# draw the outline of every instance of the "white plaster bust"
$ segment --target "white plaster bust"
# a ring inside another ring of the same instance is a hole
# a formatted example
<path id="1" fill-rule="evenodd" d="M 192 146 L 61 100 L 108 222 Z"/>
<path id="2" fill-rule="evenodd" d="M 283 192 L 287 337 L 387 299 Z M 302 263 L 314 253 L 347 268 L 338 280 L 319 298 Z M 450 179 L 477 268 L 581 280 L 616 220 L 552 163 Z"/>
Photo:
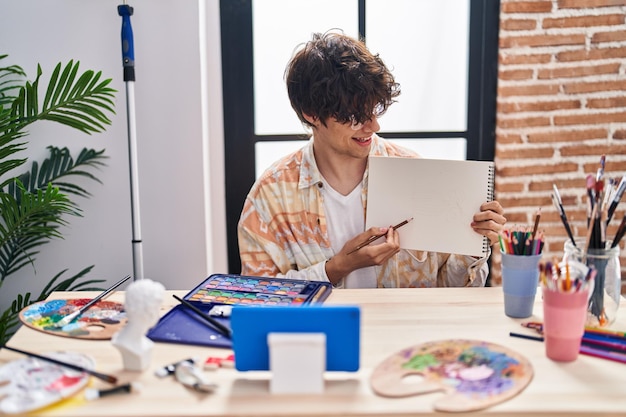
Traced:
<path id="1" fill-rule="evenodd" d="M 112 343 L 121 353 L 125 370 L 140 371 L 147 369 L 151 361 L 154 342 L 146 337 L 146 332 L 157 323 L 165 289 L 161 283 L 146 279 L 131 282 L 126 291 L 124 307 L 128 320 L 127 324 L 118 332 L 113 335 Z"/>

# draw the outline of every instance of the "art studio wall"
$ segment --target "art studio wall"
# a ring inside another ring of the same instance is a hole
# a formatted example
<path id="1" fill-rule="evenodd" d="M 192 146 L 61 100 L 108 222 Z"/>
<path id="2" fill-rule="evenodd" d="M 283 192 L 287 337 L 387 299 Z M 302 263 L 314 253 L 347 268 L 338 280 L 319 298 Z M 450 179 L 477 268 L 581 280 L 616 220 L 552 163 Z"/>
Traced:
<path id="1" fill-rule="evenodd" d="M 566 233 L 550 197 L 553 183 L 558 186 L 566 212 L 578 237 L 586 234 L 586 175 L 596 173 L 602 155 L 606 155 L 606 177 L 621 179 L 626 172 L 626 1 L 594 0 L 562 0 L 524 1 L 502 0 L 500 17 L 498 94 L 496 140 L 496 196 L 506 209 L 506 216 L 511 225 L 530 225 L 538 208 L 542 207 L 541 228 L 545 230 L 547 245 L 543 253 L 547 258 L 562 257 Z M 612 237 L 626 210 L 626 201 L 622 201 L 607 231 L 607 236 Z M 626 278 L 626 256 L 621 251 L 622 281 Z M 499 283 L 497 272 L 493 282 Z"/>
<path id="2" fill-rule="evenodd" d="M 209 271 L 224 271 L 226 267 L 223 195 L 221 117 L 221 89 L 219 45 L 219 14 L 217 1 L 180 0 L 136 0 L 127 3 L 135 9 L 131 19 L 134 36 L 136 79 L 134 84 L 137 134 L 141 235 L 143 251 L 144 276 L 161 282 L 169 289 L 191 288 L 206 277 Z M 133 271 L 126 93 L 122 68 L 121 29 L 122 20 L 116 8 L 122 1 L 42 0 L 0 0 L 0 53 L 10 55 L 2 64 L 19 64 L 32 80 L 40 63 L 46 81 L 57 63 L 78 60 L 82 70 L 101 70 L 103 78 L 112 78 L 112 87 L 118 90 L 112 124 L 105 132 L 89 136 L 53 123 L 42 122 L 29 127 L 27 156 L 40 160 L 47 154 L 46 145 L 66 146 L 76 153 L 84 147 L 105 150 L 107 166 L 96 172 L 102 183 L 81 182 L 92 194 L 91 198 L 77 200 L 85 217 L 68 219 L 70 224 L 62 230 L 64 238 L 43 247 L 34 267 L 27 267 L 5 280 L 0 296 L 0 305 L 16 292 L 31 291 L 37 293 L 56 274 L 66 269 L 66 278 L 91 265 L 96 265 L 88 277 L 106 280 L 109 285 Z"/>

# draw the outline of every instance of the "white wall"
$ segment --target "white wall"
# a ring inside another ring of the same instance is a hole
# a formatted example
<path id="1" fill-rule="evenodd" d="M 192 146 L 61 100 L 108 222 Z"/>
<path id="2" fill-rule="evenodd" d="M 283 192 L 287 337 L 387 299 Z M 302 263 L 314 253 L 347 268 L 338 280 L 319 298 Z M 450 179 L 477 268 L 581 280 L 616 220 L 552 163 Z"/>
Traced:
<path id="1" fill-rule="evenodd" d="M 134 35 L 136 77 L 135 90 L 141 232 L 143 240 L 144 276 L 161 282 L 169 289 L 190 289 L 210 273 L 227 271 L 225 233 L 219 20 L 218 0 L 135 0 L 127 3 L 135 9 L 131 18 Z M 131 220 L 127 120 L 121 53 L 121 20 L 116 7 L 123 1 L 45 0 L 0 0 L 0 54 L 10 54 L 1 64 L 19 64 L 34 80 L 37 63 L 41 64 L 46 80 L 56 63 L 79 59 L 82 69 L 101 70 L 104 78 L 113 78 L 112 87 L 118 90 L 112 124 L 105 133 L 88 136 L 65 127 L 46 122 L 33 125 L 30 130 L 28 155 L 39 160 L 46 154 L 46 145 L 67 146 L 76 152 L 84 147 L 106 149 L 107 165 L 97 174 L 104 185 L 91 182 L 83 183 L 94 196 L 78 201 L 84 212 L 84 218 L 70 218 L 70 226 L 62 230 L 66 239 L 43 246 L 34 269 L 28 267 L 6 279 L 0 294 L 0 308 L 18 292 L 29 291 L 36 292 L 56 274 L 65 269 L 67 278 L 90 265 L 96 265 L 89 277 L 104 280 L 111 284 L 132 271 Z"/>

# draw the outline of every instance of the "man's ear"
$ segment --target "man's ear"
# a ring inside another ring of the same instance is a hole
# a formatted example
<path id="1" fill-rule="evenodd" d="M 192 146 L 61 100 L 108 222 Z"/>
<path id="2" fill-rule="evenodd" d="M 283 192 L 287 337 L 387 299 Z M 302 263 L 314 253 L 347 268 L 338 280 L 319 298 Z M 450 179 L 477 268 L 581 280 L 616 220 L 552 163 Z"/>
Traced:
<path id="1" fill-rule="evenodd" d="M 312 125 L 317 127 L 317 125 L 319 122 L 319 118 L 303 113 L 303 115 L 304 119 Z"/>

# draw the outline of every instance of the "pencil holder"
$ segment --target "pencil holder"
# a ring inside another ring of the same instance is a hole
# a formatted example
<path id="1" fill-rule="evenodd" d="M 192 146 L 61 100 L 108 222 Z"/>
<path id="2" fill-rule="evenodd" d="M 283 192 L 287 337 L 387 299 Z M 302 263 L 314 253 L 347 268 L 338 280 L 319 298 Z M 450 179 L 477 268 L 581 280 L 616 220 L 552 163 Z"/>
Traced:
<path id="1" fill-rule="evenodd" d="M 578 356 L 585 325 L 585 307 L 588 297 L 588 288 L 578 291 L 570 291 L 552 290 L 542 287 L 543 299 L 543 310 L 545 347 L 547 356 L 551 359 L 558 361 L 574 361 Z"/>
<path id="2" fill-rule="evenodd" d="M 599 248 L 588 248 L 585 262 L 588 267 L 593 267 L 597 270 L 595 278 L 593 290 L 589 298 L 587 313 L 586 326 L 595 327 L 606 327 L 614 322 L 620 302 L 621 288 L 620 261 L 619 262 L 620 250 L 619 245 L 611 249 L 611 242 L 607 240 L 605 249 Z M 564 246 L 564 259 L 576 260 L 582 262 L 584 256 L 583 249 L 586 243 L 582 241 L 577 241 L 575 247 L 569 239 Z"/>
<path id="3" fill-rule="evenodd" d="M 504 296 L 505 315 L 514 318 L 526 318 L 532 315 L 539 278 L 539 270 L 538 266 L 542 255 L 514 255 L 501 253 L 502 269 L 502 284 Z"/>

